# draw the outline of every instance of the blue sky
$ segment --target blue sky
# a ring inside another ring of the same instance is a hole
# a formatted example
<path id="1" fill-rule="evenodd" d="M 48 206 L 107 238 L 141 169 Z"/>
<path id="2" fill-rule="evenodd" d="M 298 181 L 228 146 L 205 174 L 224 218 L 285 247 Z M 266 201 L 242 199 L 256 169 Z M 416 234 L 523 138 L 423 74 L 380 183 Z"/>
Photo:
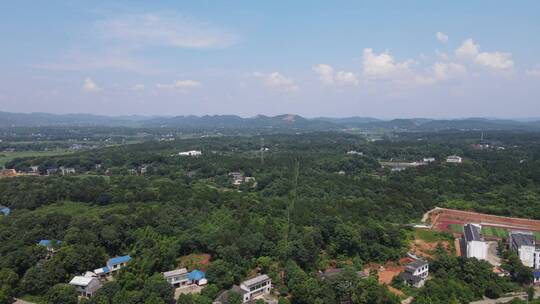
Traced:
<path id="1" fill-rule="evenodd" d="M 438 118 L 483 116 L 488 117 L 540 117 L 540 2 L 534 1 L 309 1 L 116 1 L 18 1 L 4 2 L 0 14 L 0 110 L 18 112 L 89 113 L 114 115 L 137 114 L 147 115 L 234 114 L 245 116 L 293 113 L 309 116 L 433 117 Z"/>

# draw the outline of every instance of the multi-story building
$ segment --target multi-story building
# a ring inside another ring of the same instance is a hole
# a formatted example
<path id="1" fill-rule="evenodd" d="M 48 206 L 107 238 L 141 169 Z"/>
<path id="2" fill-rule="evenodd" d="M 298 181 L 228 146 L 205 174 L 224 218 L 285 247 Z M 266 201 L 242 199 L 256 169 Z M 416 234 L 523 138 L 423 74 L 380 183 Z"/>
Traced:
<path id="1" fill-rule="evenodd" d="M 179 268 L 181 269 L 177 269 L 170 271 L 164 272 L 163 275 L 167 282 L 171 284 L 172 286 L 176 288 L 183 287 L 189 285 L 191 281 L 188 277 L 188 272 L 186 268 Z"/>
<path id="2" fill-rule="evenodd" d="M 462 237 L 462 254 L 468 258 L 476 258 L 480 260 L 486 260 L 487 258 L 488 245 L 484 240 L 481 235 L 481 226 L 477 224 L 473 224 L 469 223 L 469 224 L 464 225 L 464 233 Z"/>
<path id="3" fill-rule="evenodd" d="M 422 287 L 427 279 L 429 274 L 429 264 L 426 260 L 418 259 L 406 265 L 405 269 L 400 275 L 404 282 L 409 285 L 417 288 Z"/>
<path id="4" fill-rule="evenodd" d="M 272 288 L 271 280 L 269 276 L 265 275 L 258 275 L 257 277 L 247 280 L 243 282 L 238 287 L 237 285 L 233 286 L 231 290 L 221 293 L 213 303 L 214 304 L 224 304 L 228 303 L 228 299 L 230 292 L 238 293 L 242 298 L 242 303 L 252 303 L 254 299 L 265 294 L 269 294 Z"/>
<path id="5" fill-rule="evenodd" d="M 128 255 L 124 256 L 121 256 L 112 258 L 108 260 L 106 266 L 94 270 L 94 272 L 98 277 L 103 278 L 112 275 L 119 270 L 127 265 L 127 264 L 131 259 L 132 258 Z"/>
<path id="6" fill-rule="evenodd" d="M 532 232 L 524 231 L 512 231 L 509 235 L 508 242 L 511 249 L 517 252 L 520 259 L 525 266 L 533 268 L 539 268 L 538 261 L 535 266 L 535 256 L 536 246 L 535 237 Z"/>

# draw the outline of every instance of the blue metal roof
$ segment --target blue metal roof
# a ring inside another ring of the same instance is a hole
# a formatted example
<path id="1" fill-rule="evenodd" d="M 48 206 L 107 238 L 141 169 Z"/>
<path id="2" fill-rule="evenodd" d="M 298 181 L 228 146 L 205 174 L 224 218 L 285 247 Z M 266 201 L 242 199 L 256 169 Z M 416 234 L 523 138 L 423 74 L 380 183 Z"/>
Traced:
<path id="1" fill-rule="evenodd" d="M 535 269 L 537 270 L 533 270 L 533 276 L 536 278 L 540 278 L 540 269 Z"/>
<path id="2" fill-rule="evenodd" d="M 124 256 L 121 256 L 112 258 L 107 261 L 107 265 L 110 266 L 125 263 L 129 262 L 131 259 L 132 258 L 128 255 Z"/>
<path id="3" fill-rule="evenodd" d="M 38 245 L 47 247 L 51 246 L 52 243 L 51 240 L 40 240 L 38 244 Z"/>
<path id="4" fill-rule="evenodd" d="M 108 266 L 106 266 L 102 268 L 102 271 L 105 273 L 109 273 L 110 271 L 110 270 Z"/>
<path id="5" fill-rule="evenodd" d="M 188 274 L 188 279 L 196 281 L 200 280 L 205 278 L 205 272 L 198 270 L 194 270 L 189 273 Z"/>
<path id="6" fill-rule="evenodd" d="M 1 209 L 0 207 L 0 212 L 4 214 L 4 216 L 8 216 L 9 215 L 11 210 L 9 209 L 11 208 L 6 207 L 2 207 Z"/>

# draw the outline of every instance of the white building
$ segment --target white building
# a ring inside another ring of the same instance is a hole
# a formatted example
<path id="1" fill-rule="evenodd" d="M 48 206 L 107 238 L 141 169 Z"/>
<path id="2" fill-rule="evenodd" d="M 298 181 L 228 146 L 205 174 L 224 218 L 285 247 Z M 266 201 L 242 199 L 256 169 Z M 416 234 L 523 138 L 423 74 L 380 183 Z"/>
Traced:
<path id="1" fill-rule="evenodd" d="M 431 163 L 436 161 L 437 160 L 433 157 L 426 157 L 428 158 L 423 158 L 423 162 L 427 163 Z"/>
<path id="2" fill-rule="evenodd" d="M 105 278 L 108 276 L 112 275 L 121 269 L 127 266 L 127 264 L 131 259 L 132 258 L 128 255 L 124 256 L 121 256 L 112 258 L 108 260 L 106 266 L 94 270 L 94 272 L 97 276 L 101 278 Z"/>
<path id="3" fill-rule="evenodd" d="M 245 281 L 241 283 L 240 288 L 246 292 L 242 295 L 244 303 L 252 299 L 257 296 L 264 294 L 269 294 L 272 287 L 271 283 L 271 279 L 266 275 L 259 275 L 259 276 Z"/>
<path id="4" fill-rule="evenodd" d="M 76 172 L 75 168 L 68 167 L 64 167 L 62 166 L 58 169 L 60 169 L 62 175 L 73 174 L 77 173 Z"/>
<path id="5" fill-rule="evenodd" d="M 97 277 L 89 276 L 76 276 L 68 283 L 71 285 L 75 286 L 77 291 L 81 296 L 86 297 L 91 297 L 102 285 L 100 281 Z"/>
<path id="6" fill-rule="evenodd" d="M 450 155 L 452 156 L 448 156 L 446 160 L 447 163 L 462 163 L 462 158 L 460 156 L 454 155 Z"/>
<path id="7" fill-rule="evenodd" d="M 488 244 L 484 240 L 481 235 L 481 226 L 477 224 L 473 224 L 469 223 L 469 224 L 464 225 L 464 233 L 462 237 L 462 242 L 463 254 L 468 258 L 476 258 L 480 260 L 486 260 L 487 258 Z"/>
<path id="8" fill-rule="evenodd" d="M 242 303 L 247 303 L 264 294 L 269 294 L 272 288 L 271 279 L 266 275 L 258 275 L 257 277 L 247 280 L 241 283 L 240 286 L 235 285 L 231 289 L 220 294 L 213 302 L 213 304 L 224 304 L 228 303 L 228 299 L 230 292 L 234 292 L 242 296 Z"/>
<path id="9" fill-rule="evenodd" d="M 179 152 L 178 155 L 180 156 L 186 156 L 197 157 L 202 155 L 202 152 L 198 150 L 192 150 L 190 151 Z"/>
<path id="10" fill-rule="evenodd" d="M 525 266 L 533 268 L 540 268 L 540 261 L 534 258 L 537 256 L 536 251 L 537 251 L 536 246 L 535 237 L 533 233 L 528 231 L 512 231 L 509 235 L 508 241 L 511 249 L 517 252 L 520 259 Z M 539 254 L 540 256 L 540 249 Z"/>
<path id="11" fill-rule="evenodd" d="M 405 270 L 399 276 L 404 280 L 406 284 L 418 288 L 424 286 L 426 280 L 427 280 L 429 273 L 429 264 L 426 260 L 418 259 L 410 263 L 405 266 Z"/>
<path id="12" fill-rule="evenodd" d="M 182 269 L 177 269 L 163 273 L 164 278 L 172 285 L 176 288 L 183 287 L 191 284 L 191 281 L 188 277 L 188 272 L 186 268 L 180 268 Z"/>

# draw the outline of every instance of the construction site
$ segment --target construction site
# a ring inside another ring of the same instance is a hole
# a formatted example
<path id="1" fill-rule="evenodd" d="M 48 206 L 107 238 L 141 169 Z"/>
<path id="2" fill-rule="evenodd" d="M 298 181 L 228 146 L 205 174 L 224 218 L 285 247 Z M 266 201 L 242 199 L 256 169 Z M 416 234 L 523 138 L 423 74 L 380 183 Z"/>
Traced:
<path id="1" fill-rule="evenodd" d="M 482 233 L 487 237 L 493 239 L 500 239 L 506 237 L 509 231 L 518 230 L 522 230 L 535 232 L 537 239 L 540 235 L 540 220 L 536 220 L 501 216 L 492 215 L 474 212 L 442 208 L 437 207 L 424 214 L 422 221 L 427 227 L 437 231 L 457 233 L 461 233 L 463 225 L 469 223 L 474 223 L 482 225 Z"/>

